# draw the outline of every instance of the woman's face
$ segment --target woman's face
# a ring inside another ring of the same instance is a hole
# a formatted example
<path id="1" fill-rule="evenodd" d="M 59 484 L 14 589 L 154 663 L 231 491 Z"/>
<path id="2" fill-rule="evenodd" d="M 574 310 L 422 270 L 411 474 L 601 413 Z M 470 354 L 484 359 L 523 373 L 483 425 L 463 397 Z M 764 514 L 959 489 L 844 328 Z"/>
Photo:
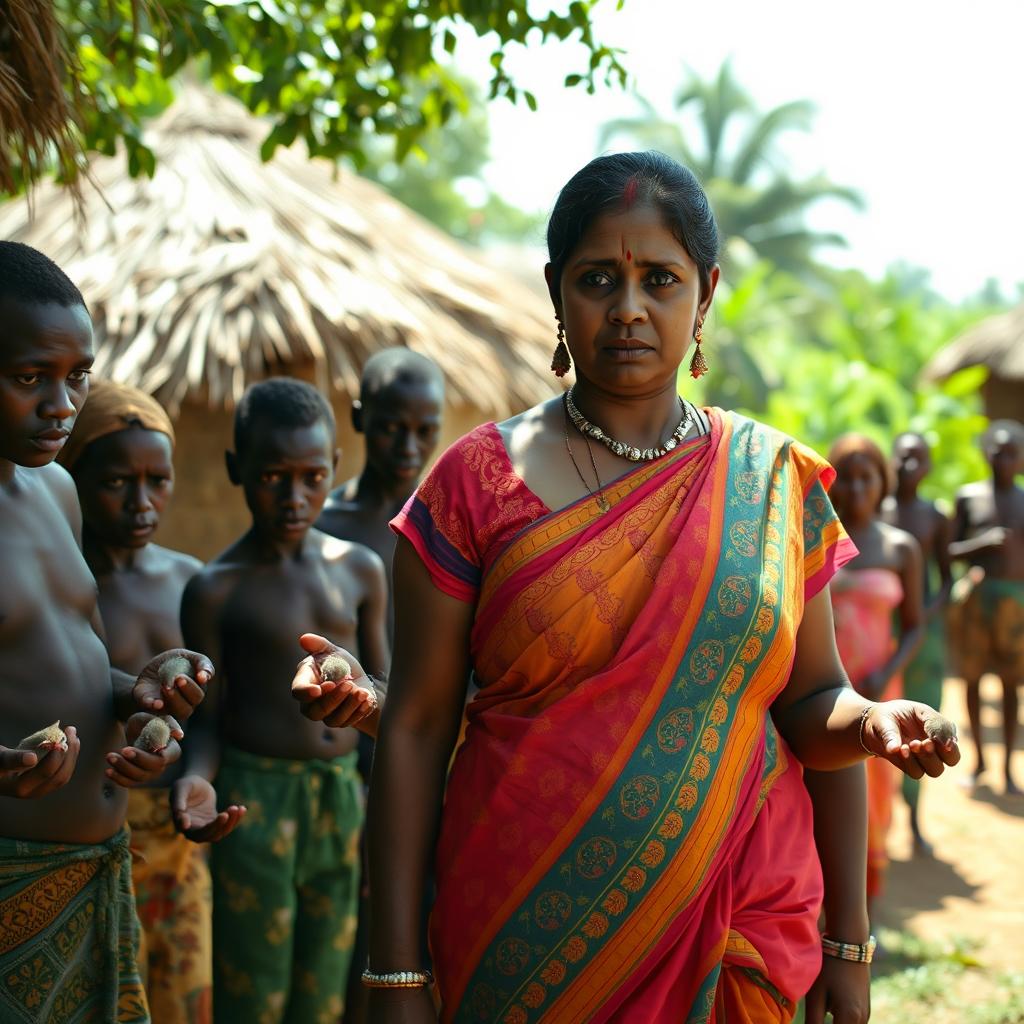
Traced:
<path id="1" fill-rule="evenodd" d="M 865 453 L 856 452 L 848 455 L 835 466 L 837 476 L 830 493 L 835 508 L 841 519 L 848 525 L 866 523 L 875 517 L 885 493 L 885 481 L 874 459 Z"/>
<path id="2" fill-rule="evenodd" d="M 674 389 L 678 369 L 690 346 L 698 319 L 706 314 L 718 277 L 718 267 L 713 268 L 709 293 L 701 300 L 698 266 L 665 224 L 659 210 L 647 204 L 618 212 L 610 212 L 596 219 L 566 262 L 560 282 L 561 314 L 578 381 L 583 379 L 610 393 L 639 397 L 662 390 L 669 383 Z"/>

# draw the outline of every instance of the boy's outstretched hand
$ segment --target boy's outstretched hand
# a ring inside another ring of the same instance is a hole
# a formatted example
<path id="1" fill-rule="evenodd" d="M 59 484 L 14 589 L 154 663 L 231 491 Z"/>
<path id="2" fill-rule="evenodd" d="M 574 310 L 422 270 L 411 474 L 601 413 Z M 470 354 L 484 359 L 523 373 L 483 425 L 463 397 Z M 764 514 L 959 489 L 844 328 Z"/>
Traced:
<path id="1" fill-rule="evenodd" d="M 126 788 L 141 786 L 156 781 L 168 766 L 180 759 L 181 751 L 178 741 L 184 734 L 177 722 L 169 716 L 164 716 L 170 729 L 170 736 L 166 746 L 155 753 L 132 746 L 145 726 L 154 716 L 142 711 L 131 716 L 125 724 L 127 745 L 118 752 L 111 752 L 106 755 L 108 766 L 104 772 L 110 780 Z"/>
<path id="2" fill-rule="evenodd" d="M 313 721 L 321 721 L 332 727 L 355 727 L 375 737 L 380 707 L 377 688 L 353 656 L 320 635 L 306 633 L 299 638 L 300 645 L 309 655 L 299 663 L 291 687 L 292 696 L 300 702 L 302 714 Z M 349 665 L 349 673 L 345 678 L 334 680 L 325 679 L 320 667 L 333 655 L 342 657 Z"/>
<path id="3" fill-rule="evenodd" d="M 198 775 L 186 775 L 176 781 L 171 788 L 171 810 L 175 828 L 187 838 L 195 843 L 215 842 L 227 836 L 239 823 L 245 815 L 247 808 L 243 805 L 231 805 L 218 813 L 216 792 L 210 782 Z"/>
<path id="4" fill-rule="evenodd" d="M 888 760 L 912 778 L 920 778 L 924 775 L 936 777 L 942 774 L 946 766 L 955 766 L 959 761 L 961 756 L 954 724 L 926 704 L 901 699 L 874 704 L 863 723 L 862 738 L 864 746 L 873 753 Z"/>
<path id="5" fill-rule="evenodd" d="M 0 796 L 27 799 L 42 797 L 64 786 L 72 777 L 80 750 L 80 741 L 74 726 L 68 726 L 63 729 L 67 740 L 67 750 L 56 748 L 43 751 L 33 751 L 0 746 Z"/>
<path id="6" fill-rule="evenodd" d="M 186 721 L 204 697 L 206 685 L 214 674 L 213 663 L 204 655 L 181 648 L 165 651 L 153 658 L 140 673 L 132 691 L 135 705 L 142 710 L 173 716 L 181 721 Z"/>

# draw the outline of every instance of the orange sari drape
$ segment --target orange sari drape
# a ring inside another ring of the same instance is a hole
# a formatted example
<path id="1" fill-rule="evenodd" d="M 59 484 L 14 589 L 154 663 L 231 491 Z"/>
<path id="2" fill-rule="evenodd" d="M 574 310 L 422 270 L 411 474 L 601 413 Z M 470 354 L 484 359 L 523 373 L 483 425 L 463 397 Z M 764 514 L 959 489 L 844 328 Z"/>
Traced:
<path id="1" fill-rule="evenodd" d="M 441 588 L 477 600 L 471 651 L 480 691 L 469 707 L 466 733 L 450 774 L 436 859 L 437 899 L 431 923 L 431 944 L 444 1021 L 702 1023 L 725 1019 L 729 1005 L 758 1022 L 787 1021 L 820 967 L 816 925 L 822 887 L 801 771 L 773 727 L 768 709 L 787 681 L 805 599 L 852 553 L 824 492 L 832 471 L 816 456 L 754 422 L 711 410 L 712 434 L 629 473 L 604 491 L 613 508 L 603 516 L 592 498 L 540 516 L 525 502 L 522 522 L 507 510 L 518 488 L 495 467 L 505 456 L 493 428 L 483 428 L 449 450 L 395 525 L 415 546 Z M 508 529 L 481 548 L 481 531 L 507 513 Z"/>

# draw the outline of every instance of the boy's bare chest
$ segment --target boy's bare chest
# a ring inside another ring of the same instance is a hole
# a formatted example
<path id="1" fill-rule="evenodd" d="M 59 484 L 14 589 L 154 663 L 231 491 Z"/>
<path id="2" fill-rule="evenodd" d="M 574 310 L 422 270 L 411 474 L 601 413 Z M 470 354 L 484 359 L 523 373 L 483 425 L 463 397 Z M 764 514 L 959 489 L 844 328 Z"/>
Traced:
<path id="1" fill-rule="evenodd" d="M 47 507 L 46 503 L 4 500 L 0 505 L 0 563 L 3 567 L 3 585 L 0 589 L 0 636 L 10 630 L 24 630 L 44 618 L 65 617 L 70 613 L 80 620 L 89 621 L 96 604 L 96 585 L 67 521 L 56 506 Z"/>
<path id="2" fill-rule="evenodd" d="M 276 573 L 250 573 L 236 586 L 223 611 L 222 627 L 227 639 L 242 634 L 258 641 L 261 637 L 271 644 L 284 637 L 291 646 L 302 632 L 320 632 L 337 637 L 354 635 L 363 596 L 356 580 L 341 572 L 332 572 L 320 566 L 300 572 Z"/>
<path id="3" fill-rule="evenodd" d="M 967 506 L 969 527 L 974 531 L 999 526 L 1007 529 L 1024 530 L 1024 491 L 1015 490 L 1008 493 L 992 493 L 976 495 L 970 499 Z"/>
<path id="4" fill-rule="evenodd" d="M 137 673 L 156 654 L 167 649 L 181 646 L 180 607 L 182 586 L 153 578 L 130 586 L 121 581 L 100 584 L 99 602 L 112 664 L 128 672 Z"/>

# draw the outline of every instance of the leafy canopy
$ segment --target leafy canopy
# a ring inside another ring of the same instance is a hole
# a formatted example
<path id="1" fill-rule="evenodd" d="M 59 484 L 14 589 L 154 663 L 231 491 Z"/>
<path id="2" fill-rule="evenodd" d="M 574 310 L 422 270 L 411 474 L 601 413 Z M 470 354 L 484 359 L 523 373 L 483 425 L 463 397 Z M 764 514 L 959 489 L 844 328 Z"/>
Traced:
<path id="1" fill-rule="evenodd" d="M 592 92 L 599 79 L 625 83 L 625 73 L 616 51 L 595 41 L 590 19 L 596 0 L 572 0 L 565 14 L 540 13 L 526 0 L 158 0 L 51 0 L 69 52 L 65 87 L 78 114 L 81 148 L 110 154 L 123 141 L 132 174 L 153 173 L 154 157 L 141 140 L 144 121 L 167 107 L 173 98 L 172 78 L 188 66 L 268 120 L 271 127 L 262 149 L 268 159 L 277 147 L 303 139 L 311 156 L 363 160 L 366 134 L 394 137 L 399 160 L 427 130 L 444 124 L 457 109 L 466 110 L 469 101 L 462 82 L 447 68 L 444 54 L 456 51 L 460 28 L 494 39 L 488 95 L 537 106 L 535 96 L 517 86 L 505 67 L 506 48 L 511 44 L 532 45 L 548 39 L 579 39 L 587 55 L 581 68 L 566 77 L 566 85 L 581 84 Z M 48 169 L 37 162 L 20 168 L 20 184 L 36 179 Z M 0 141 L 6 152 L 23 153 L 17 137 L 5 132 Z M 0 71 L 5 57 L 0 45 Z"/>
<path id="2" fill-rule="evenodd" d="M 805 224 L 805 215 L 813 205 L 828 197 L 860 206 L 857 192 L 835 184 L 820 174 L 801 180 L 791 173 L 779 146 L 779 137 L 790 131 L 809 131 L 814 109 L 808 100 L 788 102 L 762 113 L 726 62 L 713 80 L 705 81 L 692 73 L 675 98 L 676 119 L 667 120 L 647 100 L 639 99 L 640 115 L 610 121 L 602 130 L 602 146 L 621 136 L 645 148 L 660 149 L 689 167 L 705 187 L 722 233 L 725 265 L 749 267 L 758 259 L 768 259 L 782 270 L 806 277 L 818 276 L 814 253 L 822 245 L 844 245 L 844 239 L 837 234 L 812 231 Z"/>

